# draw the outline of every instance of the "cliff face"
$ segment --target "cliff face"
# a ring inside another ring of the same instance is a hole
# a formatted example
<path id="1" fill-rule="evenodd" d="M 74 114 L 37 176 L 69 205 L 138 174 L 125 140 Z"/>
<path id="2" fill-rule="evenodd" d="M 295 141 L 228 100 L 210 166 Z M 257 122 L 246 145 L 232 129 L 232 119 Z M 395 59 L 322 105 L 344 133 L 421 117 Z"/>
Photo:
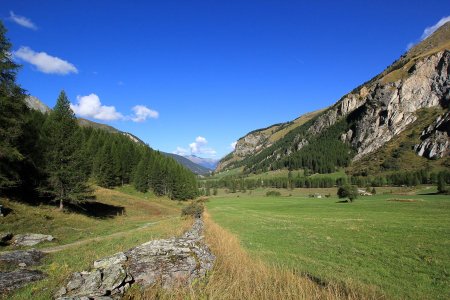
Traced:
<path id="1" fill-rule="evenodd" d="M 343 97 L 334 105 L 314 117 L 312 123 L 304 124 L 307 128 L 303 131 L 291 136 L 290 147 L 286 149 L 279 149 L 269 141 L 270 135 L 263 131 L 252 132 L 238 141 L 235 151 L 221 162 L 221 168 L 225 168 L 233 162 L 257 154 L 264 149 L 271 148 L 268 155 L 276 155 L 277 159 L 284 156 L 289 156 L 292 152 L 299 151 L 315 137 L 344 118 L 350 126 L 341 135 L 341 141 L 351 146 L 355 153 L 353 160 L 356 161 L 382 147 L 395 136 L 402 132 L 417 119 L 416 114 L 419 110 L 426 108 L 441 107 L 448 110 L 450 102 L 450 21 L 427 39 L 414 47 L 380 74 L 368 82 Z M 429 158 L 440 158 L 449 155 L 450 149 L 450 116 L 448 111 L 435 120 L 429 120 L 428 128 L 416 128 L 422 133 L 421 143 L 413 147 L 417 154 Z"/>
<path id="2" fill-rule="evenodd" d="M 335 123 L 341 118 L 353 113 L 355 119 L 351 129 L 344 133 L 341 138 L 345 142 L 350 143 L 357 153 L 353 160 L 357 160 L 382 146 L 416 120 L 415 112 L 422 108 L 427 108 L 441 105 L 446 107 L 449 102 L 450 51 L 445 50 L 418 61 L 408 70 L 408 77 L 392 82 L 384 83 L 382 78 L 369 85 L 362 88 L 358 94 L 350 94 L 346 96 L 331 109 L 317 119 L 309 129 L 310 133 L 317 134 Z"/>

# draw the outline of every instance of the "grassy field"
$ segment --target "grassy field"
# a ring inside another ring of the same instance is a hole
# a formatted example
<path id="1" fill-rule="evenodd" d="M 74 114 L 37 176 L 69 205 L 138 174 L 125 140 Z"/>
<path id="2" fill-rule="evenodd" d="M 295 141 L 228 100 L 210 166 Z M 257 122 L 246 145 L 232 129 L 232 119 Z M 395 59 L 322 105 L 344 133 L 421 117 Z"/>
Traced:
<path id="1" fill-rule="evenodd" d="M 41 270 L 48 275 L 46 279 L 29 285 L 10 295 L 3 295 L 3 299 L 51 299 L 54 292 L 61 286 L 71 273 L 89 269 L 94 260 L 119 252 L 153 239 L 172 236 L 180 234 L 190 226 L 191 221 L 180 218 L 181 204 L 164 198 L 158 198 L 150 194 L 143 194 L 135 191 L 130 186 L 114 190 L 110 190 L 98 188 L 95 193 L 97 197 L 96 209 L 100 209 L 96 215 L 90 215 L 86 213 L 62 213 L 55 207 L 46 205 L 32 206 L 2 199 L 1 203 L 12 211 L 5 217 L 0 219 L 0 225 L 3 231 L 9 231 L 15 233 L 37 233 L 50 234 L 56 237 L 55 241 L 41 244 L 36 247 L 51 252 L 46 256 L 42 265 L 36 268 Z M 11 246 L 0 247 L 0 251 L 14 250 Z M 0 266 L 0 270 L 6 266 Z"/>
<path id="2" fill-rule="evenodd" d="M 359 198 L 353 203 L 339 203 L 339 199 L 335 198 L 335 189 L 320 190 L 316 189 L 287 191 L 283 192 L 284 197 L 264 197 L 264 191 L 254 191 L 250 194 L 223 194 L 210 200 L 207 204 L 208 211 L 216 223 L 238 235 L 245 249 L 254 257 L 284 269 L 307 275 L 314 280 L 322 284 L 333 283 L 365 294 L 369 291 L 378 291 L 389 298 L 446 299 L 450 297 L 450 196 L 433 195 L 433 188 L 424 188 L 417 193 L 409 189 L 393 189 L 393 195 L 389 189 L 378 189 L 378 195 Z M 334 198 L 314 199 L 307 196 L 314 192 L 324 194 L 331 193 Z"/>

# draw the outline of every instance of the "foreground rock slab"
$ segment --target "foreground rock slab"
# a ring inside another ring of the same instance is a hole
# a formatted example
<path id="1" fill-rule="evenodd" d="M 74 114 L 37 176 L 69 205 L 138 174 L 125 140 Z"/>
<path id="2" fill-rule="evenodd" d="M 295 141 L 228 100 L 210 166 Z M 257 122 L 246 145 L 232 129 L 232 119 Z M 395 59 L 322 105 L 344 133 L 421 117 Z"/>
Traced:
<path id="1" fill-rule="evenodd" d="M 54 237 L 50 235 L 36 234 L 32 233 L 30 234 L 22 234 L 14 235 L 12 242 L 13 245 L 18 246 L 33 246 L 46 241 L 50 241 L 54 240 Z"/>
<path id="2" fill-rule="evenodd" d="M 202 278 L 212 269 L 215 257 L 202 239 L 203 223 L 202 219 L 196 219 L 191 229 L 182 236 L 163 240 L 156 240 L 148 242 L 124 252 L 120 252 L 114 255 L 94 262 L 92 270 L 88 272 L 79 272 L 72 274 L 67 284 L 56 293 L 55 298 L 60 300 L 91 299 L 119 299 L 131 285 L 136 284 L 145 288 L 159 283 L 163 288 L 171 288 L 190 285 L 194 280 Z"/>
<path id="3" fill-rule="evenodd" d="M 43 252 L 33 249 L 31 250 L 21 251 L 21 250 L 9 252 L 0 255 L 0 263 L 5 264 L 11 267 L 19 267 L 34 266 L 39 265 L 41 260 L 44 256 Z"/>
<path id="4" fill-rule="evenodd" d="M 37 281 L 46 277 L 41 271 L 35 270 L 20 269 L 15 271 L 7 272 L 0 272 L 0 293 L 7 292 L 14 290 L 23 286 L 31 282 Z"/>

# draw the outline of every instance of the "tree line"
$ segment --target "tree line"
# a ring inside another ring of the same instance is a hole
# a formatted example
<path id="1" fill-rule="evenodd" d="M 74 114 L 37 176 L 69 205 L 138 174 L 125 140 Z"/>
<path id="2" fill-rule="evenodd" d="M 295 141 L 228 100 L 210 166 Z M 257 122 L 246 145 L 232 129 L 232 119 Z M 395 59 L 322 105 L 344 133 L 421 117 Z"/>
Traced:
<path id="1" fill-rule="evenodd" d="M 62 210 L 65 203 L 75 203 L 92 199 L 91 181 L 108 189 L 119 185 L 132 184 L 141 192 L 152 191 L 157 195 L 165 195 L 173 199 L 185 200 L 196 197 L 198 191 L 195 175 L 172 159 L 167 157 L 145 145 L 131 141 L 128 137 L 120 133 L 112 133 L 99 129 L 80 127 L 74 114 L 70 107 L 70 102 L 66 94 L 62 90 L 52 111 L 46 114 L 29 109 L 26 104 L 26 92 L 15 81 L 20 66 L 13 62 L 10 55 L 11 45 L 5 36 L 6 30 L 0 21 L 0 193 L 17 196 L 21 194 L 34 195 L 51 200 L 58 201 Z"/>
<path id="2" fill-rule="evenodd" d="M 205 194 L 212 189 L 223 188 L 227 189 L 232 192 L 251 190 L 257 188 L 283 188 L 287 189 L 298 188 L 327 188 L 346 185 L 350 184 L 361 187 L 403 186 L 414 186 L 422 184 L 436 184 L 444 186 L 450 183 L 450 171 L 430 172 L 426 170 L 421 170 L 414 172 L 397 172 L 388 174 L 373 176 L 345 176 L 337 178 L 324 176 L 317 177 L 311 176 L 304 176 L 299 173 L 295 176 L 290 171 L 287 176 L 282 176 L 267 178 L 249 178 L 237 176 L 229 176 L 219 179 L 207 179 L 199 181 L 199 187 Z"/>

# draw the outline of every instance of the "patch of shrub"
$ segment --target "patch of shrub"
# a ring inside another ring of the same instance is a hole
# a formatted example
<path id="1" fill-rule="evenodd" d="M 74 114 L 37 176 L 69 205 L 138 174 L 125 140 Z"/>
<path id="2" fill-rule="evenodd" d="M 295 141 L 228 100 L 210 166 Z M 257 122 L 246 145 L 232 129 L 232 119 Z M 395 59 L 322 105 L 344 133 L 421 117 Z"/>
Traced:
<path id="1" fill-rule="evenodd" d="M 204 207 L 202 203 L 196 202 L 192 202 L 192 203 L 183 208 L 181 212 L 181 216 L 192 216 L 196 218 L 200 218 L 201 217 L 204 210 Z"/>
<path id="2" fill-rule="evenodd" d="M 267 193 L 266 191 L 266 196 L 270 197 L 271 196 L 276 197 L 281 196 L 281 193 L 277 191 L 268 191 Z"/>

